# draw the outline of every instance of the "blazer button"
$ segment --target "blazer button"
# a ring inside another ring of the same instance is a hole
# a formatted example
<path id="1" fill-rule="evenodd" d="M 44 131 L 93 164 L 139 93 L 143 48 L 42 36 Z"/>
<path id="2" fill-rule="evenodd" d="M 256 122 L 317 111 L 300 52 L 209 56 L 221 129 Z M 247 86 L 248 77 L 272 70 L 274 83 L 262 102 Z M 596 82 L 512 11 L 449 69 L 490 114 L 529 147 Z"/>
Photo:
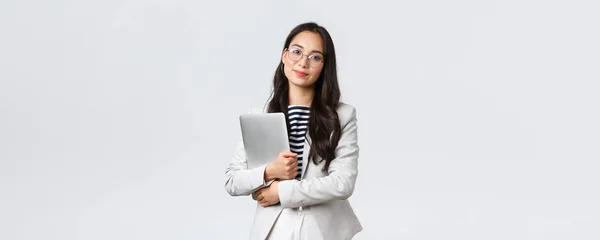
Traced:
<path id="1" fill-rule="evenodd" d="M 301 205 L 299 208 L 299 211 L 302 211 L 303 209 L 303 207 Z"/>

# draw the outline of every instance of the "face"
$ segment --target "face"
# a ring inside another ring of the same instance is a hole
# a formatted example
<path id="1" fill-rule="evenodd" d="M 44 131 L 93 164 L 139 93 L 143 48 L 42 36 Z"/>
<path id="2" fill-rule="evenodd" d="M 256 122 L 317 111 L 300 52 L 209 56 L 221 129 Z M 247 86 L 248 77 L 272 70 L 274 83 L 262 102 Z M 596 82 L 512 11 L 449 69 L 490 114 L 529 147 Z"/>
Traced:
<path id="1" fill-rule="evenodd" d="M 282 57 L 282 61 L 284 65 L 284 72 L 289 81 L 289 83 L 299 87 L 306 88 L 312 87 L 319 77 L 323 68 L 324 63 L 323 46 L 323 41 L 320 35 L 313 32 L 305 31 L 296 35 L 292 40 L 290 44 L 284 51 Z"/>

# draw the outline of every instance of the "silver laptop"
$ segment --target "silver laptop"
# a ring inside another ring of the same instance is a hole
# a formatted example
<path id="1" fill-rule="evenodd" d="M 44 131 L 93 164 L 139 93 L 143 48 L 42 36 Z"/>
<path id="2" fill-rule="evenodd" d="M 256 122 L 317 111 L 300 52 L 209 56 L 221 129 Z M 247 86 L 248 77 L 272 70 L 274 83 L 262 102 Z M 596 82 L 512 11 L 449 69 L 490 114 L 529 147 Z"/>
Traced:
<path id="1" fill-rule="evenodd" d="M 281 152 L 290 150 L 289 145 L 289 141 L 284 113 L 260 113 L 258 114 L 244 114 L 239 116 L 244 146 L 247 158 L 248 170 L 274 161 Z"/>

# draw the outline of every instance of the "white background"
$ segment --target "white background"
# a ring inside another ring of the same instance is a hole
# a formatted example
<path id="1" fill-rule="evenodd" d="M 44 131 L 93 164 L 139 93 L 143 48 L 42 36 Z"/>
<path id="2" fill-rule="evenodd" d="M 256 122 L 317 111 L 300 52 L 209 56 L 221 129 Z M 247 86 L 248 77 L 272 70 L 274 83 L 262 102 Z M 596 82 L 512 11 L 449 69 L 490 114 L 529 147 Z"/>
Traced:
<path id="1" fill-rule="evenodd" d="M 296 24 L 312 20 L 325 26 L 333 36 L 338 56 L 343 101 L 357 107 L 361 151 L 359 176 L 355 193 L 350 200 L 365 229 L 354 239 L 599 239 L 600 209 L 598 165 L 600 140 L 600 48 L 598 4 L 593 1 L 358 1 L 220 1 L 204 2 L 187 0 L 31 1 L 3 0 L 0 4 L 0 239 L 145 239 L 247 239 L 255 203 L 248 197 L 231 198 L 224 190 L 224 173 L 240 133 L 237 117 L 252 104 L 267 99 L 285 37 Z"/>

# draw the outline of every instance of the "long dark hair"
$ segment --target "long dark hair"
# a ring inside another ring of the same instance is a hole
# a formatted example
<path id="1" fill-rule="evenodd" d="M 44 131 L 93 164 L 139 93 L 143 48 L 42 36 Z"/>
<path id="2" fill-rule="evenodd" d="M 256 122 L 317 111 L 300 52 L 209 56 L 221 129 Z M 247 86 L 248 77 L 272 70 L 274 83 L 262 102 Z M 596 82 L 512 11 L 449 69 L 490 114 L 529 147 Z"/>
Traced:
<path id="1" fill-rule="evenodd" d="M 321 36 L 324 44 L 324 56 L 323 67 L 320 75 L 315 83 L 314 88 L 315 93 L 313 99 L 307 128 L 311 141 L 309 143 L 311 146 L 307 159 L 312 160 L 316 165 L 317 161 L 316 155 L 320 157 L 326 162 L 323 171 L 327 171 L 331 162 L 335 157 L 335 153 L 341 134 L 341 129 L 337 110 L 340 100 L 341 95 L 338 82 L 335 51 L 334 44 L 330 35 L 326 29 L 313 22 L 308 22 L 299 25 L 292 29 L 286 39 L 283 49 L 288 48 L 293 38 L 298 34 L 305 31 L 317 33 Z M 284 73 L 284 66 L 280 59 L 279 64 L 275 71 L 273 82 L 273 89 L 271 95 L 271 100 L 268 105 L 268 112 L 283 112 L 288 120 L 288 105 L 289 83 L 287 78 Z M 307 153 L 303 153 L 305 157 Z"/>

